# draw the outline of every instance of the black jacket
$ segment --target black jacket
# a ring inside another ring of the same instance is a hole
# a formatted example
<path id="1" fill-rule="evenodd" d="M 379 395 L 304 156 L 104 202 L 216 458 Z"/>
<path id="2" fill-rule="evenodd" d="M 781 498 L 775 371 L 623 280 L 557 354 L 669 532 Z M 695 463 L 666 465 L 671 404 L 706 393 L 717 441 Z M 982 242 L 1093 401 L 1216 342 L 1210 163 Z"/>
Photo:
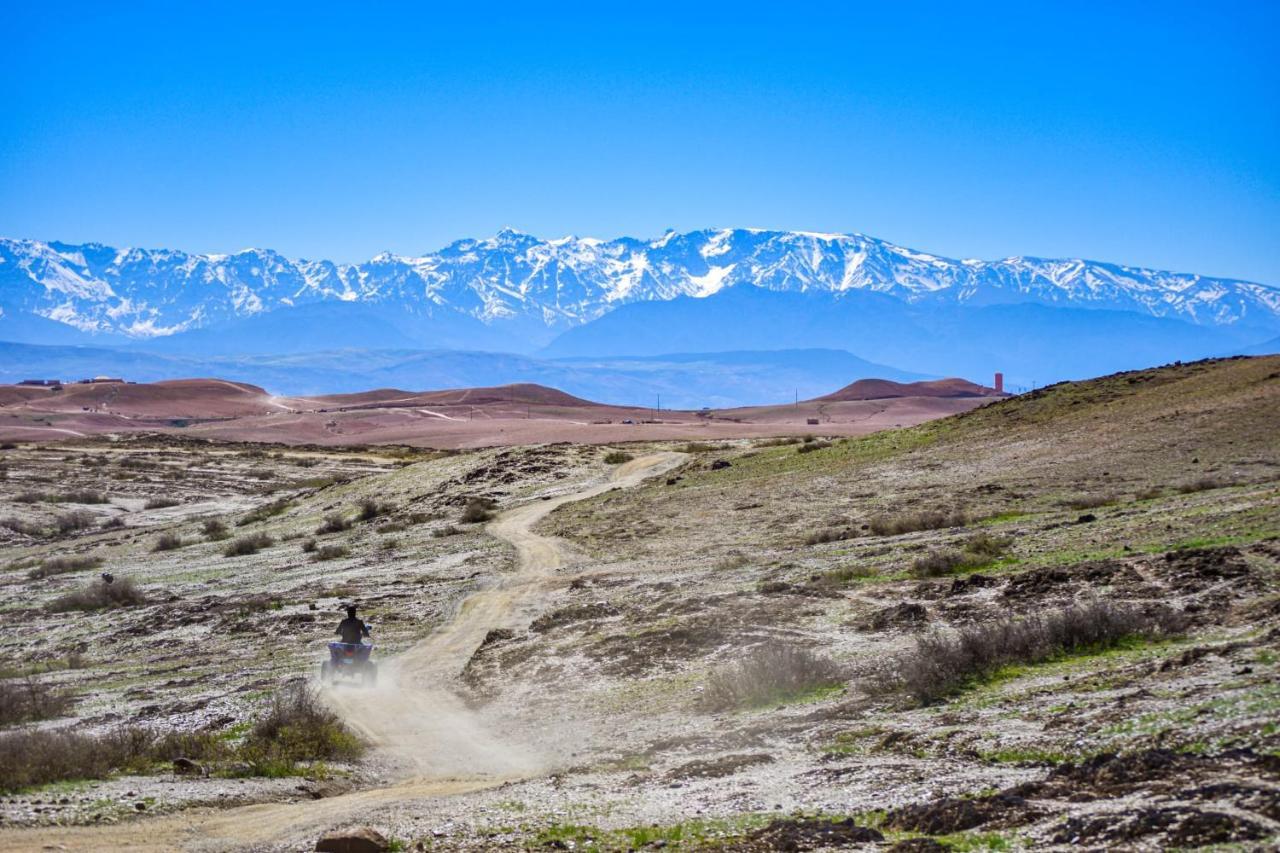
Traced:
<path id="1" fill-rule="evenodd" d="M 370 637 L 370 631 L 363 621 L 354 617 L 347 617 L 341 621 L 335 633 L 341 636 L 341 642 L 349 644 L 359 644 L 363 637 Z"/>

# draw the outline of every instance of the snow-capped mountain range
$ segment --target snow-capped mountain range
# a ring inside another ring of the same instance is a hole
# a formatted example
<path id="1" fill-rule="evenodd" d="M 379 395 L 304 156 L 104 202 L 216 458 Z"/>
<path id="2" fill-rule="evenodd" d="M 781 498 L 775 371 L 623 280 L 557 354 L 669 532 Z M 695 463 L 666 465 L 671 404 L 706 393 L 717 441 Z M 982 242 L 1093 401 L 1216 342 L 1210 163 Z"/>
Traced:
<path id="1" fill-rule="evenodd" d="M 734 229 L 670 232 L 654 240 L 623 238 L 608 241 L 574 237 L 547 241 L 506 228 L 490 239 L 462 239 L 436 252 L 414 257 L 382 254 L 360 265 L 288 259 L 268 249 L 217 255 L 0 238 L 0 341 L 8 324 L 36 316 L 98 337 L 156 338 L 317 303 L 378 305 L 408 320 L 482 322 L 538 344 L 631 302 L 708 296 L 729 288 L 749 286 L 776 291 L 834 293 L 875 290 L 913 304 L 987 305 L 1018 303 L 1137 312 L 1201 325 L 1280 329 L 1280 289 L 1262 284 L 1089 261 L 1016 257 L 997 261 L 955 260 L 908 249 L 865 235 Z"/>

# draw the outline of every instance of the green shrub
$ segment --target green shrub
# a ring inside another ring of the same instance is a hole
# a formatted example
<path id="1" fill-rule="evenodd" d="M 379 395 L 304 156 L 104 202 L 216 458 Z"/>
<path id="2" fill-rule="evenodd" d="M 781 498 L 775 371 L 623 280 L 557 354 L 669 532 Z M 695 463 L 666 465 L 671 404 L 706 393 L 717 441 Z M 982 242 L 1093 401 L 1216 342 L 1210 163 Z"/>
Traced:
<path id="1" fill-rule="evenodd" d="M 615 465 L 625 463 L 632 460 L 634 458 L 632 454 L 622 451 L 614 450 L 605 455 L 603 460 L 606 464 Z"/>

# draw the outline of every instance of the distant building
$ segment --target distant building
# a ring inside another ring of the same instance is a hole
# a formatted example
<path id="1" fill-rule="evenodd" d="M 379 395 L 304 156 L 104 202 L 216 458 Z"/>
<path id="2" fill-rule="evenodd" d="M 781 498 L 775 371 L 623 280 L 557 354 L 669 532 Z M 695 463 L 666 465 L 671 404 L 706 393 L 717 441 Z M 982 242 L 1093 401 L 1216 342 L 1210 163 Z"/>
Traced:
<path id="1" fill-rule="evenodd" d="M 95 376 L 97 377 L 83 379 L 77 384 L 111 384 L 109 383 L 125 384 L 125 380 L 122 378 L 103 376 Z"/>
<path id="2" fill-rule="evenodd" d="M 61 380 L 55 379 L 27 379 L 17 383 L 22 386 L 27 386 L 48 387 L 59 386 L 62 384 Z"/>

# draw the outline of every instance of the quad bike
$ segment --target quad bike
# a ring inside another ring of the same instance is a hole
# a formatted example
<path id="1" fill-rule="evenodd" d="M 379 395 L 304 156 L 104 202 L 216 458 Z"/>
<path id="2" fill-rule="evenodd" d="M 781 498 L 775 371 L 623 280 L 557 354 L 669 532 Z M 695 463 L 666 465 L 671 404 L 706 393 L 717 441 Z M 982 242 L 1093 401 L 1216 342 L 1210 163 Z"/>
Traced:
<path id="1" fill-rule="evenodd" d="M 351 644 L 331 641 L 328 645 L 330 658 L 321 664 L 321 679 L 323 683 L 333 684 L 341 680 L 356 680 L 363 686 L 369 687 L 376 685 L 377 675 L 377 665 L 369 659 L 374 646 L 361 643 Z"/>

